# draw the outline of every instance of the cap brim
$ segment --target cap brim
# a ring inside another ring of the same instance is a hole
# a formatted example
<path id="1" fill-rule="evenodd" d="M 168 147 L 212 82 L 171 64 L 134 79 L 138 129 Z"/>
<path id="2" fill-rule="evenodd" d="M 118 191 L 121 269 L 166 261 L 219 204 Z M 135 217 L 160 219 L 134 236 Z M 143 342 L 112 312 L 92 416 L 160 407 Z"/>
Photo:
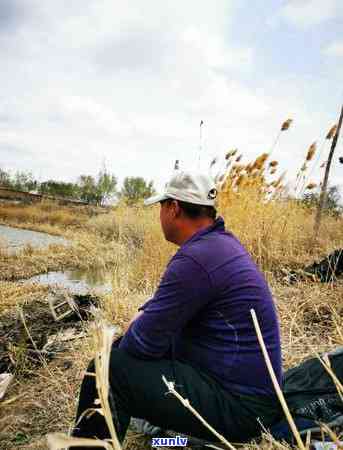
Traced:
<path id="1" fill-rule="evenodd" d="M 145 206 L 149 206 L 160 202 L 169 198 L 162 194 L 160 194 L 151 197 L 145 200 L 144 203 Z"/>

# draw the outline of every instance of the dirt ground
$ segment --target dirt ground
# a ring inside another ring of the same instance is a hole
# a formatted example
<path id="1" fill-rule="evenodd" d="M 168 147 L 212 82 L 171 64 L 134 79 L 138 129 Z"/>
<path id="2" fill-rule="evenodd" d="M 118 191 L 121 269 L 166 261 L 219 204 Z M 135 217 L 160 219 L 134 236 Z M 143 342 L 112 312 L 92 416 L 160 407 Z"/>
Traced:
<path id="1" fill-rule="evenodd" d="M 93 343 L 90 331 L 92 320 L 86 311 L 92 298 L 75 298 L 84 310 L 81 321 L 76 314 L 57 324 L 50 313 L 48 298 L 59 293 L 45 286 L 24 284 L 19 280 L 52 270 L 98 267 L 111 271 L 113 293 L 96 300 L 109 322 L 123 329 L 140 305 L 150 296 L 173 249 L 166 245 L 160 234 L 160 230 L 155 218 L 145 217 L 138 222 L 138 212 L 125 209 L 121 223 L 117 223 L 117 216 L 106 215 L 91 219 L 85 231 L 78 222 L 77 233 L 72 234 L 69 225 L 60 234 L 73 239 L 73 246 L 66 248 L 57 246 L 38 251 L 28 247 L 22 254 L 9 256 L 0 249 L 0 372 L 7 371 L 14 373 L 14 379 L 0 405 L 0 450 L 47 450 L 46 435 L 53 432 L 67 432 L 73 424 L 79 387 L 86 367 L 94 352 Z M 285 266 L 279 263 L 269 265 L 265 273 L 273 292 L 280 319 L 284 369 L 292 367 L 312 355 L 343 345 L 343 280 L 325 283 L 302 280 L 294 284 L 286 284 L 282 270 Z M 125 443 L 125 450 L 147 450 L 151 448 L 151 440 L 130 430 Z M 250 449 L 280 449 L 281 444 L 271 443 L 265 438 L 260 444 L 245 446 Z M 301 267 L 308 256 L 306 251 L 295 267 Z M 278 258 L 281 251 L 277 250 L 270 261 Z M 330 243 L 330 249 L 336 248 L 336 243 Z M 284 259 L 293 259 L 288 255 L 284 255 Z"/>
<path id="2" fill-rule="evenodd" d="M 11 400 L 10 404 L 4 406 L 0 405 L 0 450 L 46 449 L 45 437 L 47 433 L 60 431 L 67 432 L 73 421 L 78 390 L 86 366 L 92 355 L 92 343 L 87 334 L 89 323 L 72 317 L 62 323 L 55 323 L 43 298 L 48 292 L 44 292 L 42 297 L 38 295 L 22 307 L 23 315 L 12 309 L 8 310 L 2 314 L 0 319 L 1 365 L 7 365 L 11 370 L 15 364 L 15 379 L 6 396 L 6 400 Z M 281 321 L 284 368 L 291 367 L 314 353 L 329 350 L 343 344 L 343 337 L 341 331 L 343 327 L 343 282 L 333 284 L 311 283 L 288 286 L 278 283 L 272 285 Z M 43 349 L 49 336 L 72 328 L 78 333 L 84 332 L 85 336 L 50 348 L 51 353 L 44 355 L 44 360 L 32 351 L 32 339 L 38 349 Z M 150 443 L 148 439 L 130 432 L 126 444 L 127 449 L 150 448 Z M 129 310 L 124 311 L 116 323 L 121 326 L 129 318 Z M 4 342 L 11 342 L 11 351 L 5 356 Z M 22 321 L 23 316 L 30 334 L 29 338 Z"/>

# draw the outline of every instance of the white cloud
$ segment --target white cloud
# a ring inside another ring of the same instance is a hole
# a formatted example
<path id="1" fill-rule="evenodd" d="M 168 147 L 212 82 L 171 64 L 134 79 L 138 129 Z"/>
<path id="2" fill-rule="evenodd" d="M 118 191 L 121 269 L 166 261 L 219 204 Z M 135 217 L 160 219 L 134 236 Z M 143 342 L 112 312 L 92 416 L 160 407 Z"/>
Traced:
<path id="1" fill-rule="evenodd" d="M 324 53 L 330 56 L 339 57 L 343 57 L 343 40 L 341 41 L 337 41 L 330 44 L 324 51 Z"/>
<path id="2" fill-rule="evenodd" d="M 242 80 L 254 72 L 255 52 L 251 46 L 233 44 L 227 38 L 227 29 L 235 23 L 230 0 L 217 0 L 215 9 L 212 2 L 146 0 L 125 2 L 77 0 L 71 3 L 27 0 L 30 7 L 15 15 L 8 9 L 11 19 L 7 29 L 0 29 L 0 59 L 7 62 L 0 70 L 0 82 L 3 87 L 0 97 L 0 151 L 6 169 L 32 170 L 42 178 L 72 179 L 82 173 L 97 173 L 105 157 L 108 168 L 121 178 L 128 175 L 141 175 L 149 179 L 154 178 L 160 186 L 172 169 L 174 160 L 181 159 L 184 168 L 197 162 L 199 143 L 199 122 L 204 119 L 204 162 L 217 153 L 224 153 L 229 147 L 238 146 L 245 155 L 252 157 L 268 149 L 282 121 L 296 112 L 296 128 L 283 137 L 278 150 L 286 166 L 299 163 L 312 137 L 312 129 L 320 130 L 332 121 L 324 113 L 308 111 L 312 106 L 303 103 L 301 80 L 293 79 L 290 83 L 266 78 L 266 90 L 258 90 Z M 290 145 L 294 154 L 286 150 Z M 16 0 L 17 9 L 22 4 Z"/>
<path id="3" fill-rule="evenodd" d="M 223 76 L 215 72 L 229 70 L 241 72 L 251 67 L 252 49 L 232 47 L 223 40 L 223 32 L 231 20 L 229 2 L 218 1 L 215 8 L 209 4 L 165 2 L 162 9 L 157 1 L 114 4 L 111 0 L 99 3 L 87 2 L 75 2 L 72 10 L 65 10 L 62 4 L 31 2 L 30 13 L 17 24 L 13 20 L 11 32 L 0 36 L 0 51 L 8 63 L 0 78 L 8 86 L 0 105 L 4 119 L 0 123 L 2 134 L 0 146 L 11 148 L 11 153 L 7 152 L 7 165 L 22 169 L 22 148 L 36 155 L 30 163 L 43 176 L 71 177 L 82 172 L 96 172 L 104 156 L 113 169 L 124 175 L 140 171 L 152 177 L 158 160 L 159 165 L 171 166 L 173 158 L 187 148 L 195 132 L 189 116 L 194 111 L 199 100 L 203 102 L 209 92 L 217 91 L 216 98 L 220 99 L 219 89 L 214 86 L 222 83 Z M 171 148 L 169 156 L 162 148 Z"/>
<path id="4" fill-rule="evenodd" d="M 279 12 L 279 17 L 284 19 L 296 26 L 302 28 L 306 28 L 327 21 L 343 14 L 343 9 L 341 0 L 288 0 L 284 5 Z"/>

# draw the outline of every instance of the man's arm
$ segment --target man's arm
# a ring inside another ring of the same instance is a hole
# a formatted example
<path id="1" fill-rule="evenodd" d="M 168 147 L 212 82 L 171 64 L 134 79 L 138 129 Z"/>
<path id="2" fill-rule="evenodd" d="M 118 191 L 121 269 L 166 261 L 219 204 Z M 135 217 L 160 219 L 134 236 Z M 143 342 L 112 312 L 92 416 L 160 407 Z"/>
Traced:
<path id="1" fill-rule="evenodd" d="M 136 318 L 131 324 L 120 343 L 120 347 L 137 357 L 149 359 L 156 359 L 161 358 L 167 353 L 170 346 L 172 337 L 180 332 L 185 326 L 211 299 L 212 292 L 210 280 L 206 271 L 190 257 L 181 255 L 173 258 L 168 267 L 154 296 L 148 303 L 144 309 L 143 314 Z"/>
<path id="2" fill-rule="evenodd" d="M 125 331 L 127 331 L 134 321 L 143 314 L 144 310 L 138 310 L 125 327 Z"/>

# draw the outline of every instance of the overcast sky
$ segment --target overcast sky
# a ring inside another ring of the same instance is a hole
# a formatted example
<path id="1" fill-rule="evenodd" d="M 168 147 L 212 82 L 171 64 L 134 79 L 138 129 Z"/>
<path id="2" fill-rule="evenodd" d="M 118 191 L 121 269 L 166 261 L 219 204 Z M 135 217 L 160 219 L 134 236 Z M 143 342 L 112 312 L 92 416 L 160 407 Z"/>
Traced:
<path id="1" fill-rule="evenodd" d="M 199 123 L 203 119 L 203 169 L 214 155 L 224 155 L 227 150 L 236 147 L 243 153 L 246 161 L 269 149 L 282 122 L 289 117 L 295 119 L 292 128 L 283 134 L 274 154 L 290 177 L 298 170 L 311 143 L 317 139 L 319 146 L 331 125 L 335 123 L 343 100 L 343 0 L 337 0 L 163 0 L 0 0 L 0 167 L 8 171 L 29 170 L 42 181 L 46 179 L 75 180 L 79 174 L 96 174 L 103 164 L 121 180 L 128 174 L 153 179 L 158 187 L 171 172 L 175 159 L 181 159 L 181 168 L 196 168 L 199 149 Z M 343 184 L 343 165 L 338 164 L 338 155 L 343 156 L 343 138 L 338 146 L 334 163 L 333 182 Z M 329 151 L 327 143 L 323 150 L 323 160 Z"/>

